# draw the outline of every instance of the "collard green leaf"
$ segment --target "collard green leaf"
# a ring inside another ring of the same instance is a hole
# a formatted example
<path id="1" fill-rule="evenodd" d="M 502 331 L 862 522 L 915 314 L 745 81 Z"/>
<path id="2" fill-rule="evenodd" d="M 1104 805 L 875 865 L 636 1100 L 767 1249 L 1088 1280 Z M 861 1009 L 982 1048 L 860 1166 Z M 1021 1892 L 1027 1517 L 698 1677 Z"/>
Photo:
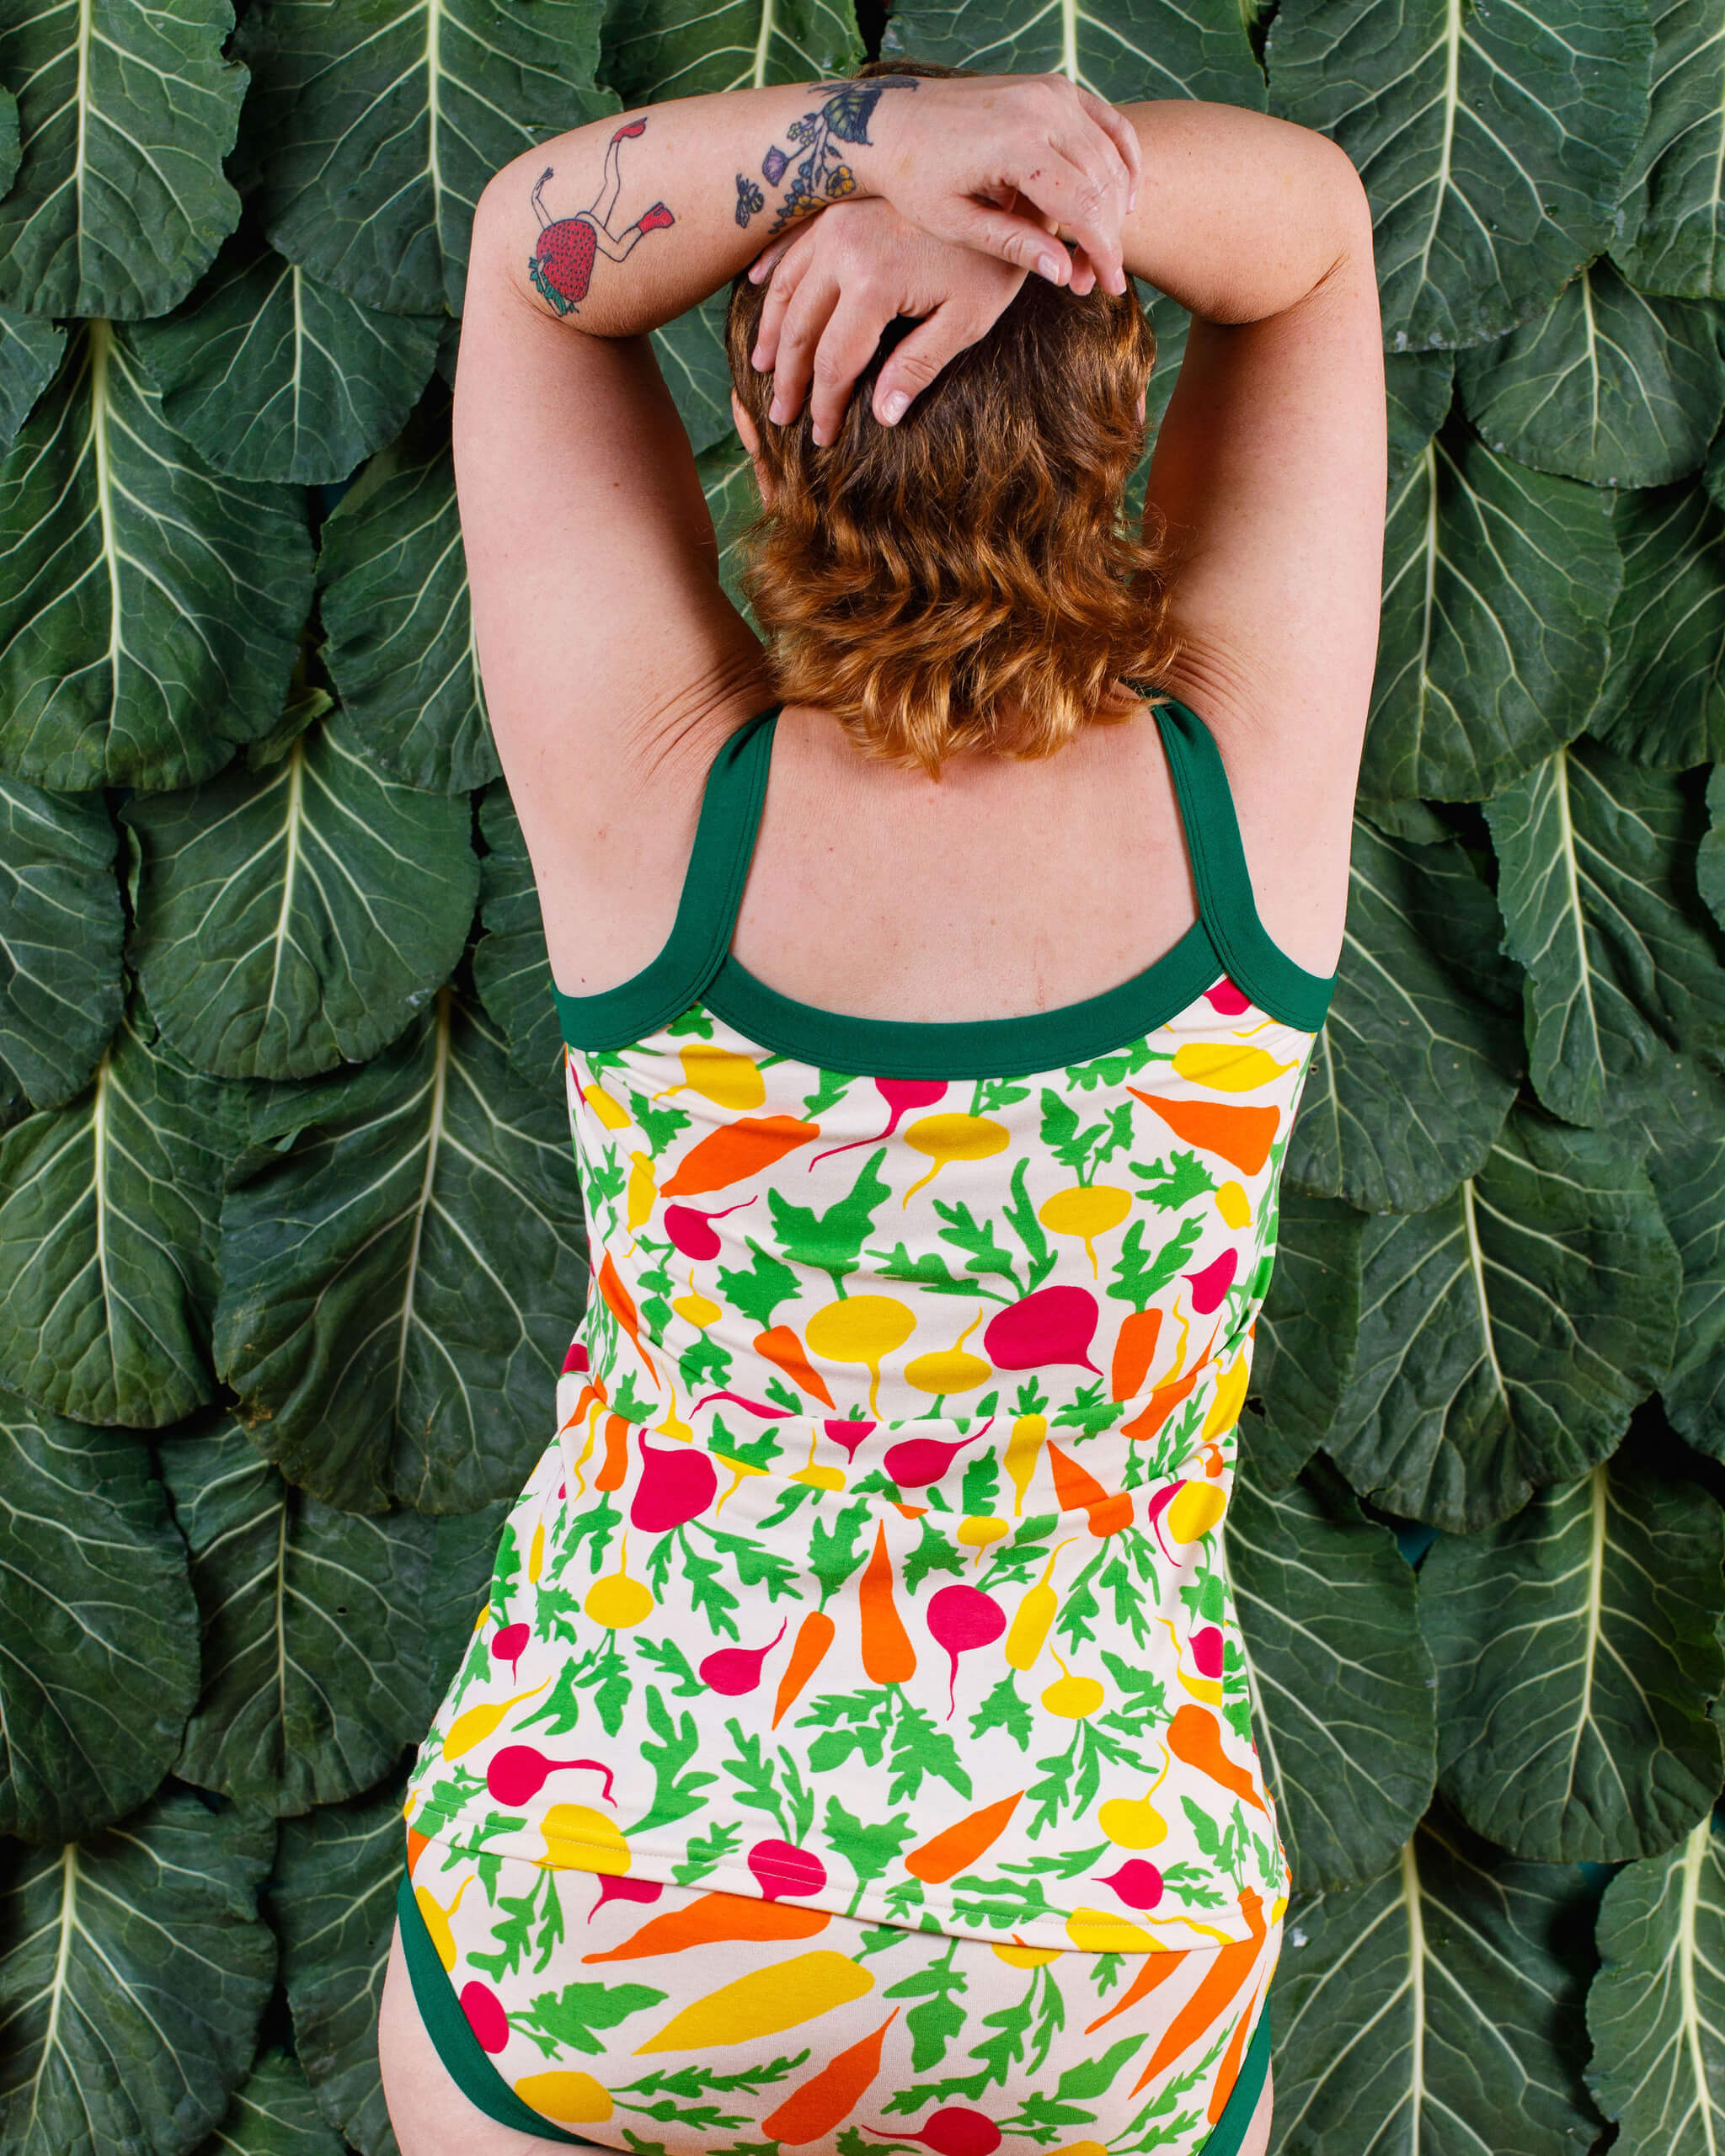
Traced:
<path id="1" fill-rule="evenodd" d="M 61 1108 L 33 1114 L 0 1139 L 0 1380 L 39 1406 L 84 1422 L 157 1428 L 180 1419 L 213 1396 L 207 1357 L 221 1187 L 243 1110 L 233 1090 L 186 1068 L 158 1037 L 147 1011 L 135 1000 L 86 1091 Z"/>
<path id="2" fill-rule="evenodd" d="M 1391 9 L 1378 0 L 1284 0 L 1265 41 L 1272 112 L 1330 136 L 1347 152 L 1365 184 L 1374 210 L 1375 251 L 1386 345 L 1392 351 L 1476 345 L 1544 311 L 1567 279 L 1611 240 L 1619 182 L 1647 121 L 1652 39 L 1644 8 L 1632 0 L 1559 0 L 1533 13 L 1422 0 Z"/>
<path id="3" fill-rule="evenodd" d="M 1415 1576 L 1387 1529 L 1368 1520 L 1336 1471 L 1328 1466 L 1272 1495 L 1249 1474 L 1236 1481 L 1226 1520 L 1226 1559 L 1247 1646 L 1258 1740 L 1299 1892 L 1372 1880 L 1395 1860 L 1431 1799 L 1435 1768 L 1431 1659 L 1419 1633 Z"/>
<path id="4" fill-rule="evenodd" d="M 292 2015 L 296 2053 L 323 2116 L 365 2156 L 393 2156 L 394 2146 L 382 2093 L 377 2052 L 377 2016 L 395 1921 L 395 1904 L 406 1849 L 399 1785 L 363 1803 L 324 1807 L 284 1823 L 269 1908 L 281 1939 L 282 1974 Z"/>
<path id="5" fill-rule="evenodd" d="M 1716 766 L 1707 776 L 1705 798 L 1710 819 L 1708 830 L 1701 835 L 1697 849 L 1696 868 L 1698 893 L 1717 923 L 1725 928 L 1725 766 Z"/>
<path id="6" fill-rule="evenodd" d="M 754 617 L 740 582 L 745 555 L 740 542 L 761 512 L 761 504 L 752 467 L 735 431 L 697 459 L 697 473 L 714 526 L 718 552 L 718 568 L 722 586 L 733 605 L 753 624 Z"/>
<path id="7" fill-rule="evenodd" d="M 167 0 L 145 9 L 120 0 L 39 0 L 0 18 L 0 78 L 19 84 L 23 157 L 16 183 L 0 197 L 0 302 L 40 314 L 140 319 L 173 308 L 206 267 L 239 218 L 239 198 L 222 173 L 222 161 L 233 145 L 248 76 L 222 51 L 235 19 L 229 0 Z"/>
<path id="8" fill-rule="evenodd" d="M 1498 954 L 1499 929 L 1490 895 L 1455 840 L 1423 846 L 1387 837 L 1359 818 L 1354 822 L 1347 931 L 1327 1027 L 1306 1083 L 1284 1166 L 1293 1186 L 1371 1211 L 1414 1210 L 1439 1201 L 1482 1162 L 1514 1097 L 1522 1062 L 1509 971 Z"/>
<path id="9" fill-rule="evenodd" d="M 148 1799 L 173 1763 L 200 1684 L 197 1621 L 182 1546 L 145 1448 L 128 1433 L 93 1431 L 32 1409 L 14 1396 L 0 1393 L 0 1831 L 34 1841 L 67 1842 L 111 1822 Z"/>
<path id="10" fill-rule="evenodd" d="M 882 41 L 881 57 L 908 56 L 996 73 L 1060 72 L 1110 101 L 1185 97 L 1263 110 L 1264 88 L 1236 0 L 1201 0 L 1183 7 L 1167 0 L 1112 0 L 1107 10 L 950 7 L 932 0 L 912 0 L 891 9 Z"/>
<path id="11" fill-rule="evenodd" d="M 1716 1630 L 1725 1610 L 1725 1518 L 1717 1501 L 1696 1485 L 1653 1476 L 1622 1455 L 1573 1480 L 1538 1492 L 1514 1518 L 1477 1534 L 1439 1537 L 1421 1570 L 1420 1618 L 1438 1673 L 1440 1788 L 1474 1829 L 1515 1854 L 1559 1863 L 1607 1862 L 1655 1854 L 1671 1846 L 1710 1812 L 1725 1773 L 1720 1726 L 1708 1719 L 1708 1704 L 1725 1684 L 1725 1657 Z"/>
<path id="12" fill-rule="evenodd" d="M 782 83 L 811 82 L 852 72 L 864 56 L 851 0 L 732 0 L 716 8 L 692 0 L 631 0 L 611 9 L 604 30 L 600 77 L 629 107 L 660 100 Z"/>
<path id="13" fill-rule="evenodd" d="M 481 835 L 489 850 L 481 863 L 481 915 L 485 932 L 475 947 L 473 962 L 474 985 L 489 1016 L 505 1037 L 512 1064 L 530 1083 L 558 1102 L 565 1100 L 564 1054 L 541 912 L 531 865 L 505 780 L 499 777 L 486 791 L 478 810 Z"/>
<path id="14" fill-rule="evenodd" d="M 1671 487 L 1618 495 L 1614 501 L 1614 529 L 1625 564 L 1625 578 L 1610 620 L 1610 657 L 1587 728 L 1620 754 L 1656 766 L 1681 770 L 1725 753 L 1725 520 L 1703 487 L 1687 481 Z"/>
<path id="15" fill-rule="evenodd" d="M 1725 160 L 1725 48 L 1712 0 L 1650 0 L 1649 13 L 1655 36 L 1650 120 L 1622 181 L 1619 232 L 1610 250 L 1618 269 L 1640 291 L 1699 298 L 1725 298 L 1725 204 L 1721 193 L 1722 160 Z"/>
<path id="16" fill-rule="evenodd" d="M 1697 846 L 1706 825 L 1699 788 L 1690 779 L 1631 764 L 1585 739 L 1557 753 L 1485 805 L 1501 867 L 1498 894 L 1509 948 L 1524 966 L 1533 1082 L 1543 1102 L 1571 1122 L 1597 1125 L 1619 1118 L 1660 1080 L 1667 1046 L 1725 1046 L 1725 936 L 1684 894 L 1692 887 Z"/>
<path id="17" fill-rule="evenodd" d="M 274 2046 L 263 2052 L 234 2095 L 225 2118 L 198 2152 L 198 2156 L 346 2156 L 344 2143 L 323 2120 L 297 2061 L 284 2048 Z"/>
<path id="18" fill-rule="evenodd" d="M 1415 799 L 1388 803 L 1372 801 L 1357 804 L 1357 813 L 1385 837 L 1413 845 L 1426 846 L 1443 843 L 1454 835 L 1451 828 L 1430 805 Z"/>
<path id="19" fill-rule="evenodd" d="M 1468 417 L 1493 449 L 1530 466 L 1602 486 L 1641 488 L 1665 484 L 1698 468 L 1725 407 L 1725 360 L 1711 310 L 1681 300 L 1647 296 L 1632 287 L 1603 258 L 1568 281 L 1549 309 L 1491 344 L 1463 353 L 1457 360 L 1456 381 Z"/>
<path id="20" fill-rule="evenodd" d="M 1607 655 L 1606 619 L 1624 575 L 1611 526 L 1610 494 L 1498 457 L 1453 417 L 1408 467 L 1389 503 L 1379 656 L 1359 785 L 1365 800 L 1484 798 L 1572 738 L 1584 725 Z"/>
<path id="21" fill-rule="evenodd" d="M 1725 1850 L 1711 1815 L 1669 1851 L 1624 1866 L 1605 1890 L 1596 1928 L 1600 1967 L 1588 1993 L 1585 2017 L 1593 2051 L 1585 2078 L 1603 2113 L 1618 2124 L 1618 2148 L 1662 2151 L 1662 2156 L 1710 2156 L 1725 2136 Z"/>
<path id="22" fill-rule="evenodd" d="M 1268 1492 L 1284 1488 L 1326 1438 L 1354 1362 L 1359 1321 L 1362 1214 L 1352 1207 L 1327 1197 L 1307 1195 L 1284 1182 L 1279 1196 L 1276 1257 L 1270 1284 L 1257 1323 L 1251 1379 L 1252 1392 L 1263 1405 L 1272 1449 L 1261 1446 L 1255 1455 L 1258 1481 Z"/>
<path id="23" fill-rule="evenodd" d="M 66 341 L 65 329 L 51 321 L 34 318 L 14 310 L 0 308 L 0 455 L 8 449 L 20 425 L 60 365 Z"/>
<path id="24" fill-rule="evenodd" d="M 1576 1870 L 1515 1860 L 1482 1843 L 1438 1806 L 1394 1864 L 1370 1884 L 1298 1897 L 1291 1907 L 1272 1993 L 1275 2117 L 1280 2148 L 1292 2151 L 1417 2151 L 1429 2156 L 1585 2156 L 1599 2132 L 1581 2077 L 1588 2057 L 1583 1998 L 1590 1963 L 1591 1887 Z"/>
<path id="25" fill-rule="evenodd" d="M 74 340 L 54 387 L 40 401 L 0 467 L 0 764 L 33 783 L 77 790 L 110 782 L 158 790 L 199 782 L 225 766 L 238 745 L 265 732 L 279 717 L 312 595 L 313 565 L 302 495 L 293 490 L 213 475 L 161 416 L 159 398 L 123 339 L 105 322 L 90 322 Z"/>
<path id="26" fill-rule="evenodd" d="M 60 1106 L 86 1084 L 120 1016 L 125 997 L 120 955 L 125 922 L 114 870 L 115 833 L 102 798 L 51 793 L 0 775 L 0 1061 L 37 1108 Z"/>
<path id="27" fill-rule="evenodd" d="M 499 770 L 485 709 L 471 619 L 467 568 L 459 527 L 449 428 L 450 398 L 440 392 L 427 398 L 399 440 L 371 459 L 323 526 L 320 543 L 321 617 L 328 637 L 323 654 L 366 753 L 390 776 L 425 789 L 456 793 L 484 785 Z"/>
<path id="28" fill-rule="evenodd" d="M 1388 489 L 1392 500 L 1410 467 L 1424 452 L 1449 411 L 1454 398 L 1455 360 L 1449 351 L 1386 356 L 1385 364 L 1388 446 Z"/>
<path id="29" fill-rule="evenodd" d="M 591 88 L 603 0 L 351 0 L 338 8 L 323 0 L 276 0 L 247 14 L 236 45 L 254 74 L 247 114 L 267 237 L 283 255 L 366 306 L 403 314 L 460 313 L 473 212 L 481 189 L 499 167 L 545 138 L 617 109 L 615 98 Z"/>
<path id="30" fill-rule="evenodd" d="M 1514 1109 L 1480 1171 L 1441 1204 L 1417 1215 L 1375 1217 L 1363 1232 L 1360 1333 L 1355 1372 L 1327 1448 L 1355 1487 L 1391 1511 L 1465 1534 L 1518 1512 L 1536 1486 L 1575 1477 L 1611 1452 L 1637 1404 L 1664 1378 L 1675 1342 L 1681 1266 L 1644 1172 L 1618 1134 L 1567 1129 L 1532 1109 Z"/>
<path id="31" fill-rule="evenodd" d="M 257 1913 L 257 1894 L 270 1867 L 275 1828 L 267 1817 L 211 1812 L 195 1794 L 176 1790 L 104 1833 L 45 1850 L 12 1844 L 0 1860 L 0 2143 L 12 2156 L 179 2156 L 221 2119 L 252 2061 L 259 2023 L 276 1972 L 276 1943 Z"/>
<path id="32" fill-rule="evenodd" d="M 10 91 L 0 85 L 0 196 L 8 191 L 16 175 L 21 153 L 19 120 L 17 100 Z"/>
<path id="33" fill-rule="evenodd" d="M 698 306 L 652 334 L 657 361 L 677 408 L 692 451 L 698 455 L 731 433 L 734 423 L 729 403 L 733 380 L 724 343 L 724 324 L 729 302 L 729 287 L 726 285 Z"/>
<path id="34" fill-rule="evenodd" d="M 163 415 L 212 468 L 241 478 L 328 484 L 345 479 L 366 455 L 397 435 L 429 377 L 436 355 L 440 319 L 381 313 L 360 305 L 286 260 L 251 233 L 242 233 L 228 244 L 210 275 L 170 317 L 134 331 L 132 345 L 161 392 Z"/>
<path id="35" fill-rule="evenodd" d="M 565 1114 L 516 1076 L 491 1022 L 445 988 L 427 1018 L 364 1069 L 285 1096 L 255 1113 L 254 1155 L 235 1171 L 223 1209 L 216 1359 L 259 1448 L 297 1485 L 342 1508 L 376 1513 L 400 1501 L 431 1511 L 468 1510 L 519 1488 L 553 1428 L 556 1378 L 585 1295 L 581 1203 Z"/>
<path id="36" fill-rule="evenodd" d="M 1191 318 L 1188 311 L 1146 280 L 1134 278 L 1133 287 L 1150 321 L 1155 340 L 1155 359 L 1146 394 L 1145 449 L 1125 488 L 1122 514 L 1123 526 L 1136 533 L 1142 526 L 1148 481 L 1157 435 L 1172 395 L 1183 362 Z"/>
<path id="37" fill-rule="evenodd" d="M 1691 1445 L 1716 1459 L 1725 1460 L 1725 1079 L 1698 1057 L 1672 1056 L 1635 1113 L 1633 1132 L 1648 1140 L 1643 1163 L 1682 1262 L 1683 1280 L 1675 1359 L 1661 1387 L 1661 1398 L 1670 1422 Z"/>
<path id="38" fill-rule="evenodd" d="M 279 1814 L 296 1814 L 367 1790 L 425 1731 L 435 1707 L 422 1620 L 435 1534 L 431 1521 L 403 1510 L 375 1519 L 334 1511 L 285 1482 L 229 1417 L 212 1430 L 168 1440 L 161 1462 L 188 1549 L 202 1624 L 204 1683 L 176 1769 L 182 1778 Z"/>
<path id="39" fill-rule="evenodd" d="M 497 1553 L 504 1523 L 517 1499 L 512 1493 L 472 1513 L 440 1515 L 432 1524 L 435 1534 L 427 1592 L 421 1608 L 426 1644 L 423 1664 L 434 1703 L 444 1696 L 474 1637 L 480 1613 L 488 1606 Z"/>
<path id="40" fill-rule="evenodd" d="M 200 787 L 131 801 L 122 812 L 141 841 L 135 958 L 163 1034 L 195 1067 L 227 1077 L 302 1078 L 374 1055 L 406 1027 L 458 962 L 473 920 L 479 883 L 467 800 L 392 783 L 355 750 L 353 723 L 334 714 L 299 734 L 280 760 L 255 772 L 241 762 Z"/>

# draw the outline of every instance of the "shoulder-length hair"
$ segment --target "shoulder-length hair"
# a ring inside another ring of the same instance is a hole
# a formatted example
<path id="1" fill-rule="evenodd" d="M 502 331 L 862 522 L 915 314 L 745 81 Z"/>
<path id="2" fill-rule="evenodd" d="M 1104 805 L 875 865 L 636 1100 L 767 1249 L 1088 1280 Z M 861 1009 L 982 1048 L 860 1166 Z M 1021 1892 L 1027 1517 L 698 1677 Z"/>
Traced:
<path id="1" fill-rule="evenodd" d="M 756 425 L 772 499 L 742 536 L 743 585 L 766 637 L 775 695 L 830 710 L 865 751 L 937 775 L 944 756 L 972 747 L 1021 758 L 1054 754 L 1085 723 L 1126 717 L 1140 701 L 1123 682 L 1156 683 L 1181 645 L 1167 619 L 1169 549 L 1165 520 L 1153 513 L 1141 537 L 1126 526 L 1123 496 L 1146 443 L 1137 405 L 1155 362 L 1155 334 L 1135 293 L 1075 295 L 1031 274 L 989 334 L 953 359 L 895 428 L 879 424 L 869 409 L 873 384 L 891 344 L 914 324 L 892 323 L 854 387 L 834 441 L 814 446 L 807 407 L 785 427 L 767 421 L 772 379 L 750 363 L 766 289 L 740 275 L 731 288 L 725 343 L 738 397 Z M 942 76 L 975 72 L 898 60 L 866 64 L 858 72 Z"/>

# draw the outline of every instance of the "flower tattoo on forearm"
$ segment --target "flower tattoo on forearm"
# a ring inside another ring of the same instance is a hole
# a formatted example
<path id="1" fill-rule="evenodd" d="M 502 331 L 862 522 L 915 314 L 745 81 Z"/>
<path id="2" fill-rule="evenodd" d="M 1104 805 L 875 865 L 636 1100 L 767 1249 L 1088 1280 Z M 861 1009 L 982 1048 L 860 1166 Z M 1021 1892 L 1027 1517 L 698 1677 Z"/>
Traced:
<path id="1" fill-rule="evenodd" d="M 560 317 L 576 312 L 587 294 L 598 252 L 617 262 L 625 259 L 645 233 L 670 227 L 676 221 L 662 200 L 654 203 L 620 232 L 611 229 L 620 186 L 620 144 L 644 134 L 648 122 L 643 118 L 617 130 L 607 148 L 602 188 L 593 205 L 566 217 L 553 218 L 542 200 L 546 183 L 554 178 L 554 168 L 545 169 L 530 197 L 542 229 L 529 263 L 529 272 L 539 293 Z"/>
<path id="2" fill-rule="evenodd" d="M 802 153 L 766 237 L 770 240 L 797 217 L 855 192 L 856 177 L 837 145 L 871 147 L 867 126 L 881 94 L 888 89 L 916 89 L 917 77 L 884 76 L 839 84 L 820 108 L 793 123 L 786 132 Z M 744 228 L 765 208 L 765 195 L 757 179 L 740 172 L 736 176 L 735 222 Z M 772 144 L 763 156 L 760 172 L 770 187 L 777 189 L 797 154 Z"/>

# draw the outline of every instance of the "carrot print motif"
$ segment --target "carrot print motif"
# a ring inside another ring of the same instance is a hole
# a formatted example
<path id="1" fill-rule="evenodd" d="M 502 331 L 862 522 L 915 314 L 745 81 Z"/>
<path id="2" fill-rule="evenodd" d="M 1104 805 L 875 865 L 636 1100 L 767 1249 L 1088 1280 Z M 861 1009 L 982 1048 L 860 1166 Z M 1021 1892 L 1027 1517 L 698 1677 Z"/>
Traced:
<path id="1" fill-rule="evenodd" d="M 798 1388 L 832 1410 L 836 1405 L 825 1379 L 811 1366 L 793 1328 L 781 1323 L 757 1335 L 752 1343 L 756 1352 L 786 1374 Z"/>
<path id="2" fill-rule="evenodd" d="M 819 1137 L 819 1126 L 785 1114 L 763 1117 L 746 1117 L 713 1132 L 693 1146 L 669 1179 L 660 1186 L 660 1199 L 702 1194 L 720 1190 L 771 1166 L 790 1152 Z"/>
<path id="3" fill-rule="evenodd" d="M 827 2065 L 795 2091 L 761 2123 L 763 2134 L 788 2147 L 799 2147 L 830 2134 L 845 2121 L 879 2074 L 884 2036 L 900 2010 L 896 2006 L 877 2030 L 835 2056 Z"/>
<path id="4" fill-rule="evenodd" d="M 779 1685 L 771 1725 L 776 1729 L 787 1711 L 796 1701 L 832 1645 L 837 1631 L 834 1620 L 822 1610 L 811 1610 L 801 1623 Z"/>
<path id="5" fill-rule="evenodd" d="M 1188 1702 L 1176 1710 L 1167 1735 L 1171 1752 L 1242 1801 L 1263 1812 L 1263 1799 L 1252 1777 L 1226 1758 L 1222 1750 L 1215 1716 L 1196 1702 Z"/>
<path id="6" fill-rule="evenodd" d="M 721 1892 L 704 1893 L 688 1906 L 649 1919 L 626 1941 L 607 1951 L 586 1953 L 582 1958 L 585 1963 L 608 1963 L 681 1952 L 694 1947 L 717 1943 L 806 1939 L 820 1932 L 831 1919 L 825 1911 Z"/>
<path id="7" fill-rule="evenodd" d="M 657 1387 L 659 1381 L 657 1370 L 641 1341 L 638 1315 L 633 1298 L 623 1283 L 611 1253 L 606 1251 L 595 1277 L 601 1298 L 631 1341 Z"/>
<path id="8" fill-rule="evenodd" d="M 917 1663 L 915 1647 L 899 1614 L 895 1598 L 893 1567 L 883 1524 L 877 1522 L 873 1549 L 858 1592 L 862 1661 L 866 1673 L 877 1684 L 905 1683 L 915 1675 Z"/>
<path id="9" fill-rule="evenodd" d="M 1021 1790 L 970 1813 L 903 1856 L 904 1867 L 915 1876 L 928 1883 L 940 1884 L 973 1866 L 1004 1832 L 1024 1792 Z"/>
<path id="10" fill-rule="evenodd" d="M 1240 1891 L 1240 1908 L 1250 1928 L 1249 1936 L 1218 1948 L 1199 1986 L 1178 2012 L 1151 2052 L 1131 2093 L 1136 2095 L 1209 2032 L 1252 1976 L 1266 1931 L 1262 1898 L 1249 1885 Z"/>
<path id="11" fill-rule="evenodd" d="M 827 1951 L 814 1951 L 751 1972 L 683 2008 L 654 2036 L 636 2047 L 636 2056 L 674 2050 L 703 2052 L 709 2047 L 734 2045 L 793 2028 L 868 1993 L 875 1988 L 874 1975 L 844 1955 Z"/>
<path id="12" fill-rule="evenodd" d="M 1226 1106 L 1216 1102 L 1160 1097 L 1129 1086 L 1126 1091 L 1153 1110 L 1175 1135 L 1188 1145 L 1215 1155 L 1248 1174 L 1255 1175 L 1263 1167 L 1281 1121 L 1281 1110 L 1269 1106 Z"/>

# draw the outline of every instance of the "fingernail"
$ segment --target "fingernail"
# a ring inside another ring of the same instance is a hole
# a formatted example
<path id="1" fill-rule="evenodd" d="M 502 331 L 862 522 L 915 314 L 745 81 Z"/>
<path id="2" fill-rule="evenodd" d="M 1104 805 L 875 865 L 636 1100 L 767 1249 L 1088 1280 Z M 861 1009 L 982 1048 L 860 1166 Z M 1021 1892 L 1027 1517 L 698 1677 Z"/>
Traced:
<path id="1" fill-rule="evenodd" d="M 906 394 L 901 392 L 895 392 L 888 398 L 884 405 L 883 416 L 886 424 L 894 425 L 901 419 L 908 406 L 909 399 Z"/>
<path id="2" fill-rule="evenodd" d="M 1038 266 L 1039 274 L 1049 281 L 1058 284 L 1060 280 L 1060 263 L 1059 258 L 1051 253 L 1045 253 L 1039 259 Z"/>
<path id="3" fill-rule="evenodd" d="M 757 344 L 751 355 L 751 364 L 758 371 L 763 371 L 766 364 L 764 349 L 761 344 Z"/>
<path id="4" fill-rule="evenodd" d="M 775 397 L 769 407 L 768 414 L 769 420 L 775 424 L 784 424 L 784 412 L 780 400 Z"/>

